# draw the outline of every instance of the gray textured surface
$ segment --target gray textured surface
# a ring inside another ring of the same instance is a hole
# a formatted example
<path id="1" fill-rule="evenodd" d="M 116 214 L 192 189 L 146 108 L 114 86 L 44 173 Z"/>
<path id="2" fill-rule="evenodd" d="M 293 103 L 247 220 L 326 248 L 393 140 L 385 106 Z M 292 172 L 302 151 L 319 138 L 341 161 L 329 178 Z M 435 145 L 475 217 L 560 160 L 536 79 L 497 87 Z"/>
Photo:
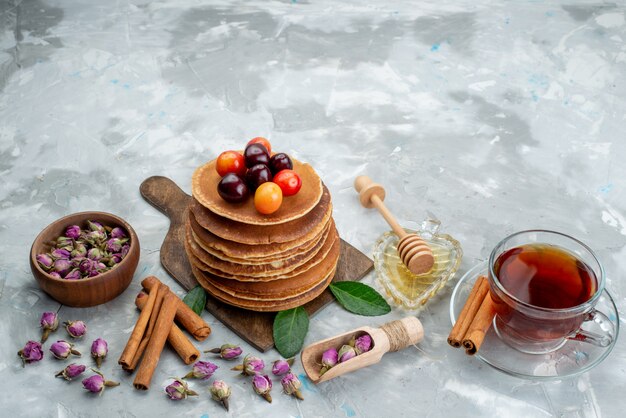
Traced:
<path id="1" fill-rule="evenodd" d="M 532 227 L 555 229 L 574 235 L 596 249 L 608 273 L 608 289 L 616 299 L 622 317 L 626 317 L 626 170 L 623 163 L 626 152 L 626 8 L 620 3 L 520 1 L 516 2 L 336 1 L 247 2 L 182 0 L 173 2 L 3 0 L 0 4 L 0 243 L 0 400 L 4 416 L 116 416 L 179 415 L 201 417 L 223 416 L 221 408 L 210 400 L 203 383 L 192 383 L 202 396 L 175 405 L 160 392 L 163 381 L 187 371 L 172 353 L 165 353 L 149 393 L 138 393 L 115 363 L 137 315 L 131 304 L 143 276 L 157 274 L 182 294 L 158 264 L 158 250 L 167 228 L 167 219 L 140 198 L 137 187 L 144 178 L 157 174 L 169 176 L 188 192 L 193 168 L 256 135 L 269 136 L 275 146 L 313 164 L 333 193 L 336 223 L 343 238 L 367 253 L 386 226 L 377 215 L 360 207 L 350 184 L 356 175 L 367 172 L 388 187 L 388 204 L 409 227 L 430 211 L 443 222 L 443 230 L 461 241 L 465 256 L 460 273 L 487 257 L 492 246 L 508 233 Z M 449 287 L 420 314 L 429 338 L 421 347 L 390 355 L 379 365 L 317 387 L 305 383 L 303 403 L 280 394 L 276 385 L 272 406 L 252 393 L 249 382 L 229 371 L 225 362 L 216 375 L 232 384 L 231 416 L 517 416 L 614 417 L 623 415 L 626 350 L 623 337 L 607 361 L 583 376 L 559 382 L 535 383 L 509 377 L 447 346 Z M 15 353 L 27 339 L 37 338 L 39 313 L 59 306 L 37 289 L 26 262 L 30 244 L 40 229 L 63 214 L 92 209 L 114 212 L 132 223 L 143 245 L 140 264 L 130 289 L 110 304 L 89 309 L 61 309 L 61 319 L 84 319 L 89 327 L 88 339 L 78 345 L 84 352 L 98 335 L 110 340 L 111 354 L 102 371 L 123 383 L 97 399 L 85 393 L 78 381 L 68 384 L 52 376 L 64 364 L 49 359 L 22 369 Z M 312 321 L 307 343 L 365 323 L 381 323 L 404 314 L 399 311 L 373 319 L 355 317 L 333 304 Z M 215 332 L 200 348 L 206 349 L 237 338 L 205 313 Z M 278 357 L 275 351 L 261 356 L 268 362 Z"/>

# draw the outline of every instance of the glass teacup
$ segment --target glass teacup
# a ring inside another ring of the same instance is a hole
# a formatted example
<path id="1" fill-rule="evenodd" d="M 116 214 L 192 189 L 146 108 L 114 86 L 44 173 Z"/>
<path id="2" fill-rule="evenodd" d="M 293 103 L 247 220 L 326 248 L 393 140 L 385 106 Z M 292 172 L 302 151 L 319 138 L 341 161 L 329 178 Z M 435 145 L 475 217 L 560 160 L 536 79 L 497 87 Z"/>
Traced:
<path id="1" fill-rule="evenodd" d="M 502 240 L 493 250 L 489 258 L 489 275 L 490 293 L 496 308 L 496 314 L 493 325 L 496 333 L 503 342 L 522 352 L 532 354 L 548 353 L 558 349 L 570 339 L 578 340 L 605 347 L 612 343 L 612 333 L 597 334 L 582 329 L 583 322 L 593 320 L 610 322 L 607 316 L 594 308 L 605 287 L 605 276 L 603 267 L 591 249 L 583 243 L 565 234 L 544 230 L 529 230 L 516 233 Z"/>

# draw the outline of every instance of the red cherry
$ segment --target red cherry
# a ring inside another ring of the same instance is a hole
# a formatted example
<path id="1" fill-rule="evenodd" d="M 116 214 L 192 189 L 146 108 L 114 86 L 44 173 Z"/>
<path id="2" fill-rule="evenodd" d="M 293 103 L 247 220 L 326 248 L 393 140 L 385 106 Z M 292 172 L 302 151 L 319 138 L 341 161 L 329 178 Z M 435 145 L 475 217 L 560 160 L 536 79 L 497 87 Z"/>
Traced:
<path id="1" fill-rule="evenodd" d="M 291 196 L 297 194 L 301 188 L 302 182 L 300 176 L 293 170 L 286 169 L 280 171 L 274 176 L 273 181 L 275 183 L 279 186 L 283 193 L 283 196 Z"/>
<path id="2" fill-rule="evenodd" d="M 239 176 L 244 176 L 246 172 L 245 160 L 243 155 L 236 151 L 230 151 L 222 152 L 218 157 L 216 163 L 216 169 L 219 175 L 222 177 L 229 173 L 233 173 Z"/>

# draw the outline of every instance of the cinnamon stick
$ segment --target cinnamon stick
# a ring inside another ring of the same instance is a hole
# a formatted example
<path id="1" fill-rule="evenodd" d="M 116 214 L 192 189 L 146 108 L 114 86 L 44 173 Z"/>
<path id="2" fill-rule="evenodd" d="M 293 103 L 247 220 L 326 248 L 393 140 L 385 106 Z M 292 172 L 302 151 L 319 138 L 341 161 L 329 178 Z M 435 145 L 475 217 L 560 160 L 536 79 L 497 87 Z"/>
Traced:
<path id="1" fill-rule="evenodd" d="M 145 307 L 142 311 L 129 338 L 127 343 L 118 361 L 118 364 L 122 365 L 123 369 L 129 367 L 137 351 L 145 332 L 151 315 L 153 310 L 157 295 L 157 292 L 153 292 L 148 298 L 145 303 Z"/>
<path id="2" fill-rule="evenodd" d="M 167 340 L 170 345 L 178 354 L 185 364 L 190 364 L 198 359 L 201 353 L 197 349 L 189 340 L 177 325 L 173 324 L 168 335 Z M 146 306 L 150 296 L 143 292 L 140 292 L 134 301 L 139 310 L 143 310 Z"/>
<path id="3" fill-rule="evenodd" d="M 148 390 L 151 380 L 173 323 L 176 312 L 179 299 L 176 295 L 168 291 L 164 296 L 162 306 L 158 315 L 154 329 L 146 348 L 146 350 L 134 381 L 134 387 L 139 390 Z"/>
<path id="4" fill-rule="evenodd" d="M 466 334 L 463 340 L 463 345 L 466 350 L 466 354 L 471 355 L 475 354 L 481 346 L 485 336 L 492 323 L 495 313 L 495 307 L 490 294 L 487 293 Z"/>
<path id="5" fill-rule="evenodd" d="M 486 276 L 480 276 L 476 281 L 463 308 L 458 317 L 447 339 L 448 343 L 453 347 L 457 348 L 461 347 L 463 339 L 467 332 L 486 295 L 489 290 L 489 285 Z"/>
<path id="6" fill-rule="evenodd" d="M 157 293 L 154 307 L 145 333 L 135 354 L 129 366 L 123 368 L 131 373 L 135 370 L 141 358 L 145 351 L 153 332 L 159 314 L 161 310 L 163 301 L 165 296 L 170 293 L 169 287 L 161 283 L 154 289 Z"/>
<path id="7" fill-rule="evenodd" d="M 201 341 L 205 340 L 211 332 L 210 326 L 198 315 L 181 300 L 178 298 L 176 317 L 176 321 L 192 335 L 196 340 Z M 142 281 L 142 286 L 150 293 L 153 288 L 161 283 L 156 277 L 150 276 Z"/>

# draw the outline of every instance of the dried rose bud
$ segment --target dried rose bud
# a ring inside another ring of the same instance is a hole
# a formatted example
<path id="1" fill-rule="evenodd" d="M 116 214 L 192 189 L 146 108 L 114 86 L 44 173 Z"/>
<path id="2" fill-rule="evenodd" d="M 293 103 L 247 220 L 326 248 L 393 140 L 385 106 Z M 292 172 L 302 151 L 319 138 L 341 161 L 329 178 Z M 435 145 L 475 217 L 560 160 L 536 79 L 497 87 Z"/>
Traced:
<path id="1" fill-rule="evenodd" d="M 72 363 L 56 374 L 55 377 L 62 377 L 66 380 L 70 381 L 74 378 L 82 374 L 85 370 L 87 366 Z"/>
<path id="2" fill-rule="evenodd" d="M 77 225 L 71 225 L 66 228 L 65 235 L 67 237 L 75 240 L 79 238 L 81 234 L 81 228 Z"/>
<path id="3" fill-rule="evenodd" d="M 72 266 L 71 265 L 70 261 L 67 259 L 58 259 L 54 261 L 54 271 L 58 272 L 63 278 L 69 272 Z"/>
<path id="4" fill-rule="evenodd" d="M 372 340 L 368 333 L 356 338 L 354 346 L 357 355 L 367 352 L 371 350 L 372 342 Z"/>
<path id="5" fill-rule="evenodd" d="M 65 275 L 67 276 L 63 277 L 67 280 L 79 280 L 83 277 L 82 276 L 79 269 L 75 268 Z"/>
<path id="6" fill-rule="evenodd" d="M 106 242 L 106 250 L 110 252 L 116 253 L 121 251 L 123 245 L 127 240 L 128 239 L 112 238 Z"/>
<path id="7" fill-rule="evenodd" d="M 118 264 L 122 261 L 122 258 L 120 254 L 112 254 L 109 259 L 107 263 L 106 263 L 108 267 L 112 267 L 111 268 Z"/>
<path id="8" fill-rule="evenodd" d="M 248 355 L 244 359 L 242 364 L 235 367 L 230 370 L 241 371 L 245 375 L 251 376 L 255 375 L 262 371 L 263 371 L 265 365 L 263 360 L 257 357 Z"/>
<path id="9" fill-rule="evenodd" d="M 322 360 L 321 362 L 323 366 L 320 371 L 320 375 L 322 375 L 331 368 L 335 366 L 338 362 L 338 352 L 335 348 L 331 348 L 327 350 L 322 354 Z"/>
<path id="10" fill-rule="evenodd" d="M 38 342 L 32 341 L 28 341 L 25 345 L 17 354 L 21 358 L 23 366 L 28 363 L 40 361 L 43 357 L 43 352 L 41 344 Z"/>
<path id="11" fill-rule="evenodd" d="M 95 360 L 99 369 L 103 359 L 107 357 L 108 351 L 108 345 L 105 340 L 101 338 L 96 338 L 98 339 L 94 340 L 91 346 L 91 355 Z"/>
<path id="12" fill-rule="evenodd" d="M 71 254 L 68 250 L 62 248 L 58 248 L 53 250 L 50 254 L 52 258 L 56 260 L 63 259 L 69 259 Z"/>
<path id="13" fill-rule="evenodd" d="M 116 227 L 111 230 L 110 235 L 111 238 L 119 238 L 121 239 L 126 238 L 126 234 L 124 230 L 123 229 L 119 227 Z"/>
<path id="14" fill-rule="evenodd" d="M 185 399 L 189 396 L 199 396 L 195 391 L 189 389 L 187 383 L 180 379 L 176 379 L 165 388 L 165 392 L 170 399 L 175 401 Z"/>
<path id="15" fill-rule="evenodd" d="M 88 251 L 85 245 L 81 243 L 77 243 L 71 253 L 71 257 L 74 258 L 81 257 L 86 257 L 88 253 Z"/>
<path id="16" fill-rule="evenodd" d="M 97 248 L 90 248 L 87 253 L 87 257 L 88 259 L 97 261 L 101 259 L 102 257 L 102 252 Z"/>
<path id="17" fill-rule="evenodd" d="M 110 387 L 119 386 L 119 382 L 108 381 L 104 378 L 103 374 L 97 370 L 91 369 L 93 371 L 98 374 L 90 376 L 82 381 L 83 387 L 87 390 L 93 393 L 98 393 L 100 394 L 104 391 L 105 387 Z"/>
<path id="18" fill-rule="evenodd" d="M 71 251 L 72 250 L 74 245 L 74 241 L 70 238 L 62 236 L 56 239 L 56 247 L 59 248 L 65 249 L 69 251 Z"/>
<path id="19" fill-rule="evenodd" d="M 100 245 L 105 239 L 106 241 L 106 233 L 102 231 L 90 231 L 84 235 L 85 240 L 89 243 L 93 245 Z"/>
<path id="20" fill-rule="evenodd" d="M 292 365 L 293 365 L 294 360 L 292 357 L 291 359 L 285 360 L 278 360 L 273 363 L 272 372 L 273 374 L 277 376 L 281 376 L 289 372 Z"/>
<path id="21" fill-rule="evenodd" d="M 213 353 L 220 354 L 220 357 L 226 360 L 232 360 L 239 357 L 242 353 L 242 349 L 239 346 L 230 344 L 223 344 L 221 347 L 212 349 L 204 352 L 207 353 Z"/>
<path id="22" fill-rule="evenodd" d="M 272 382 L 267 375 L 255 375 L 252 379 L 252 383 L 254 391 L 259 395 L 260 395 L 269 402 L 271 403 L 272 399 L 270 394 L 272 387 Z"/>
<path id="23" fill-rule="evenodd" d="M 46 271 L 48 271 L 52 269 L 54 261 L 50 255 L 45 253 L 41 253 L 43 254 L 38 254 L 36 257 L 37 262 L 40 266 L 40 267 Z"/>
<path id="24" fill-rule="evenodd" d="M 82 355 L 79 352 L 73 349 L 73 344 L 70 343 L 63 340 L 59 340 L 51 345 L 50 350 L 55 358 L 63 360 L 68 358 L 72 354 L 78 356 Z"/>
<path id="25" fill-rule="evenodd" d="M 184 376 L 184 379 L 191 378 L 196 378 L 200 379 L 205 380 L 209 379 L 218 368 L 218 366 L 210 362 L 199 361 L 194 364 L 191 372 Z"/>
<path id="26" fill-rule="evenodd" d="M 98 222 L 88 220 L 87 223 L 89 230 L 92 231 L 100 232 L 105 233 L 105 230 L 102 224 Z"/>
<path id="27" fill-rule="evenodd" d="M 341 363 L 349 360 L 355 357 L 356 353 L 355 348 L 349 345 L 343 345 L 340 349 L 338 353 L 339 361 Z"/>
<path id="28" fill-rule="evenodd" d="M 57 314 L 54 312 L 44 312 L 41 317 L 40 321 L 40 325 L 42 329 L 42 333 L 41 342 L 42 343 L 46 341 L 50 333 L 56 331 L 58 327 L 59 323 Z"/>
<path id="29" fill-rule="evenodd" d="M 61 275 L 58 273 L 54 271 L 53 271 L 49 273 L 50 276 L 55 278 L 58 279 L 62 279 Z"/>
<path id="30" fill-rule="evenodd" d="M 125 244 L 124 246 L 123 244 L 120 254 L 123 259 L 128 253 L 130 249 L 130 245 L 129 244 Z"/>
<path id="31" fill-rule="evenodd" d="M 231 394 L 231 390 L 229 386 L 225 382 L 221 380 L 215 380 L 209 389 L 213 400 L 221 402 L 227 411 L 229 410 L 229 398 Z"/>
<path id="32" fill-rule="evenodd" d="M 83 321 L 79 320 L 77 321 L 69 321 L 64 323 L 66 329 L 69 335 L 73 338 L 79 338 L 83 337 L 87 330 L 86 324 Z"/>
<path id="33" fill-rule="evenodd" d="M 94 264 L 93 260 L 89 259 L 84 259 L 80 262 L 79 267 L 79 269 L 82 274 L 88 275 L 94 268 Z"/>
<path id="34" fill-rule="evenodd" d="M 281 383 L 286 394 L 295 396 L 299 399 L 303 400 L 304 399 L 300 391 L 301 383 L 299 379 L 292 373 L 289 373 L 281 379 Z"/>

